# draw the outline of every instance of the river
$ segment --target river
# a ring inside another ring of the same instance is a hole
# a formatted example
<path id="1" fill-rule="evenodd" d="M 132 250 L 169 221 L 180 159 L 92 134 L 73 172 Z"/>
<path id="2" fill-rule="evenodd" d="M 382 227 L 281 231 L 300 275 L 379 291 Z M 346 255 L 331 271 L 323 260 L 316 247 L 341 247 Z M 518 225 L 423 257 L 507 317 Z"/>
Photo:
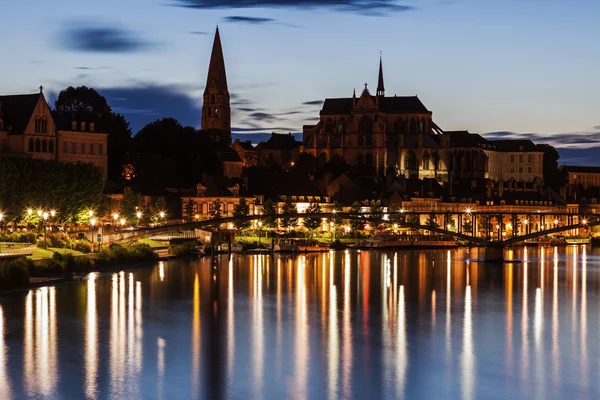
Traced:
<path id="1" fill-rule="evenodd" d="M 522 248 L 509 251 L 508 257 L 522 261 L 494 267 L 475 261 L 483 256 L 476 249 L 382 252 L 336 252 L 292 257 L 260 255 L 239 256 L 162 262 L 151 267 L 92 276 L 81 282 L 37 289 L 0 298 L 0 399 L 401 399 L 597 399 L 600 392 L 600 267 L 600 252 L 579 245 L 565 248 Z"/>

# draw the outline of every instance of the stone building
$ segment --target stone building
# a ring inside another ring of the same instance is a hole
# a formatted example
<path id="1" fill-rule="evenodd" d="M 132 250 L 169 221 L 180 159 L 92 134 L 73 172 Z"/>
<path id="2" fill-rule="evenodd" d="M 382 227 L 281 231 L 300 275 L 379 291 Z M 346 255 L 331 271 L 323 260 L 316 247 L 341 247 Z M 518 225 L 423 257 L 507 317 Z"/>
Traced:
<path id="1" fill-rule="evenodd" d="M 40 87 L 40 92 L 35 94 L 28 94 L 0 96 L 0 154 L 12 156 L 27 157 L 45 160 L 55 160 L 74 163 L 91 163 L 100 168 L 105 180 L 107 176 L 107 133 L 97 132 L 93 122 L 81 121 L 65 121 L 54 118 Z"/>
<path id="2" fill-rule="evenodd" d="M 581 185 L 585 189 L 592 187 L 600 187 L 600 167 L 592 166 L 569 166 L 565 165 L 561 167 L 567 174 L 567 180 L 569 187 L 575 188 Z"/>
<path id="3" fill-rule="evenodd" d="M 259 158 L 259 154 L 257 150 L 250 141 L 241 141 L 238 139 L 232 143 L 231 148 L 237 152 L 243 163 L 243 167 L 246 168 L 257 166 Z"/>
<path id="4" fill-rule="evenodd" d="M 325 99 L 318 124 L 303 126 L 303 141 L 301 150 L 314 156 L 321 165 L 336 157 L 340 157 L 352 166 L 359 166 L 371 176 L 399 176 L 422 179 L 432 178 L 442 182 L 464 179 L 511 179 L 530 182 L 537 178 L 542 179 L 543 153 L 537 150 L 531 141 L 489 140 L 467 131 L 444 131 L 432 120 L 432 112 L 427 109 L 417 96 L 385 96 L 382 62 L 380 58 L 378 84 L 375 95 L 371 94 L 366 84 L 360 96 Z"/>

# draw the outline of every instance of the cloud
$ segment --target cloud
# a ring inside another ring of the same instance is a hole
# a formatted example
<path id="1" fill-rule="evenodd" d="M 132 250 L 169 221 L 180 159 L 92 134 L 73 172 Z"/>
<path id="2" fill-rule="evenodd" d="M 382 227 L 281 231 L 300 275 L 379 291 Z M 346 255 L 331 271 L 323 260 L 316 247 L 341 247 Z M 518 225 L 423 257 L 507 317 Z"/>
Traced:
<path id="1" fill-rule="evenodd" d="M 322 100 L 314 100 L 312 101 L 307 101 L 302 103 L 302 105 L 321 105 L 325 102 Z"/>
<path id="2" fill-rule="evenodd" d="M 211 32 L 203 31 L 193 31 L 189 32 L 190 34 L 197 35 L 206 35 L 211 34 Z"/>
<path id="3" fill-rule="evenodd" d="M 263 112 L 254 112 L 249 115 L 250 118 L 257 121 L 273 122 L 279 119 L 275 115 Z"/>
<path id="4" fill-rule="evenodd" d="M 258 111 L 258 109 L 252 108 L 243 107 L 239 107 L 238 109 L 237 107 L 237 110 L 245 112 L 253 112 Z"/>
<path id="5" fill-rule="evenodd" d="M 415 7 L 404 5 L 395 0 L 376 0 L 372 1 L 368 0 L 172 0 L 174 5 L 187 8 L 206 9 L 247 8 L 288 8 L 305 9 L 318 8 L 339 11 L 354 12 L 367 15 L 381 15 L 386 13 L 410 11 L 415 9 Z"/>
<path id="6" fill-rule="evenodd" d="M 256 24 L 260 24 L 271 23 L 275 21 L 274 19 L 270 18 L 257 17 L 237 16 L 228 16 L 223 19 L 227 22 L 237 23 Z"/>
<path id="7" fill-rule="evenodd" d="M 556 147 L 577 149 L 578 148 L 587 148 L 594 145 L 600 146 L 600 130 L 596 132 L 573 132 L 549 134 L 505 132 L 492 132 L 482 135 L 487 139 L 491 140 L 510 139 L 528 139 L 533 141 L 536 143 L 546 143 Z"/>
<path id="8" fill-rule="evenodd" d="M 127 53 L 145 51 L 155 46 L 134 33 L 118 27 L 106 25 L 98 25 L 96 26 L 71 26 L 63 30 L 59 36 L 59 42 L 62 47 L 70 50 L 86 52 L 107 53 Z"/>

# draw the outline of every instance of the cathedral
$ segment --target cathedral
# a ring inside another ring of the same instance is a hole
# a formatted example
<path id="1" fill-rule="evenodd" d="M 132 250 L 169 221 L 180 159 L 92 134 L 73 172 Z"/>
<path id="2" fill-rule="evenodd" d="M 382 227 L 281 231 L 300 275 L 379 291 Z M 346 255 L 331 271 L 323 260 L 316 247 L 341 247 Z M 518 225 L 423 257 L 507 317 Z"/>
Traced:
<path id="1" fill-rule="evenodd" d="M 217 26 L 214 39 L 205 88 L 203 96 L 203 102 L 201 124 L 201 129 L 213 132 L 215 140 L 222 141 L 227 145 L 231 144 L 231 122 L 230 97 L 228 89 L 225 66 L 220 36 L 218 27 Z"/>

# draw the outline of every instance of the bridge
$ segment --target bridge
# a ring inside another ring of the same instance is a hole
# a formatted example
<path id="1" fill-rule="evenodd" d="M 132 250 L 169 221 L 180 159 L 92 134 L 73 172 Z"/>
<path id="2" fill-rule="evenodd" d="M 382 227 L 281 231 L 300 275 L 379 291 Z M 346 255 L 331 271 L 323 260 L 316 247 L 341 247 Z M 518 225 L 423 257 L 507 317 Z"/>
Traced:
<path id="1" fill-rule="evenodd" d="M 503 247 L 536 238 L 558 233 L 571 231 L 600 225 L 600 216 L 587 216 L 570 213 L 522 212 L 475 212 L 468 210 L 463 213 L 427 211 L 401 211 L 391 212 L 368 212 L 358 213 L 342 212 L 300 213 L 293 215 L 282 213 L 269 215 L 265 214 L 215 218 L 153 228 L 144 228 L 133 232 L 130 238 L 163 235 L 173 232 L 201 228 L 215 229 L 220 226 L 245 222 L 270 220 L 274 221 L 285 218 L 322 219 L 341 221 L 346 220 L 362 220 L 366 223 L 382 224 L 419 231 L 427 231 L 456 238 L 470 244 L 486 248 L 485 260 L 491 262 L 503 262 Z M 424 224 L 420 222 L 424 217 L 429 218 L 435 214 L 434 220 Z M 459 224 L 452 225 L 455 216 Z"/>

